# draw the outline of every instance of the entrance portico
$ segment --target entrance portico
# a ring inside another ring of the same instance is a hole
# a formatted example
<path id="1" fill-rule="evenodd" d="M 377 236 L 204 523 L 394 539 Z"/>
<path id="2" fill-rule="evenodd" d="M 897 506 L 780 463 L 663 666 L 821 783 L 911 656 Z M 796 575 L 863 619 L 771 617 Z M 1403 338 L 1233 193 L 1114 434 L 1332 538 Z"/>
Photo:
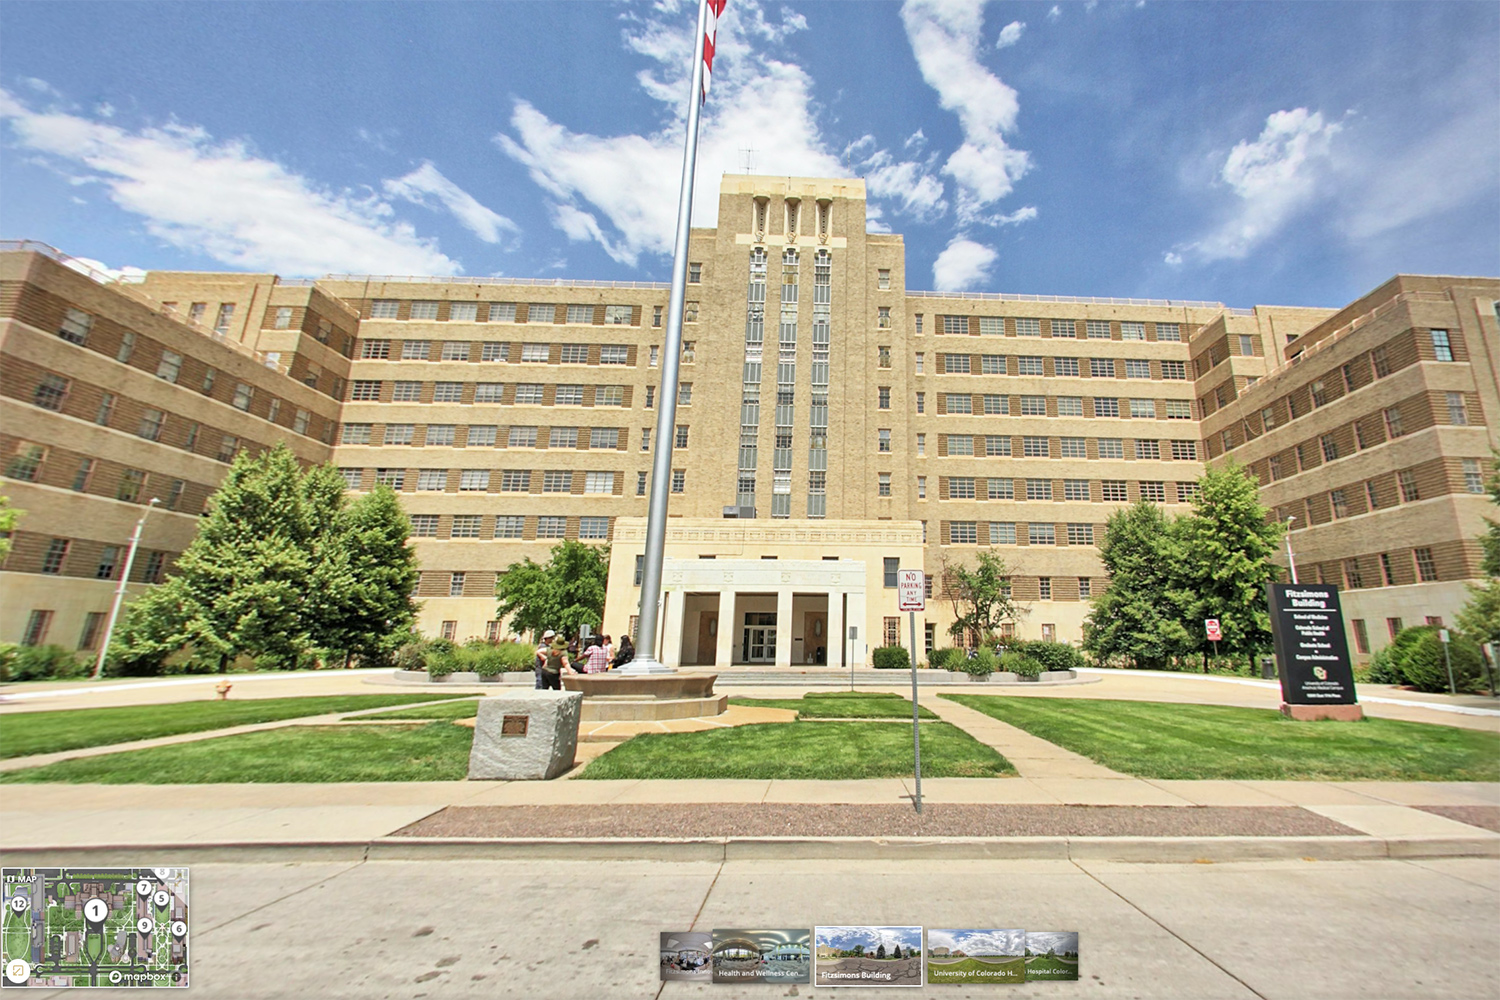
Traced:
<path id="1" fill-rule="evenodd" d="M 684 518 L 671 518 L 667 524 L 656 648 L 661 662 L 672 667 L 726 668 L 744 665 L 862 667 L 869 663 L 869 649 L 880 644 L 896 613 L 895 567 L 918 568 L 924 564 L 921 522 L 881 522 Z M 646 523 L 644 518 L 618 518 L 614 526 L 603 631 L 611 635 L 632 634 L 638 609 Z"/>
<path id="2" fill-rule="evenodd" d="M 864 621 L 867 567 L 863 561 L 710 559 L 668 559 L 664 563 L 663 663 L 723 667 L 755 664 L 848 666 L 850 652 L 838 638 L 844 635 L 844 620 Z"/>

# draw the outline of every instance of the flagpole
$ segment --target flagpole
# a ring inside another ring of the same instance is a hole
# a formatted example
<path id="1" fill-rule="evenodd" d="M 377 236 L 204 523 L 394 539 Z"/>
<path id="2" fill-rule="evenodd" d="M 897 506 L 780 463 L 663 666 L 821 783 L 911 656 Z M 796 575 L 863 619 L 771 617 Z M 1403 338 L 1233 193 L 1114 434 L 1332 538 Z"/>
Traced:
<path id="1" fill-rule="evenodd" d="M 657 403 L 658 411 L 653 448 L 653 456 L 635 657 L 617 671 L 621 673 L 671 673 L 672 668 L 660 662 L 657 641 L 659 609 L 679 376 L 688 249 L 700 112 L 703 101 L 704 42 L 707 19 L 707 0 L 699 0 L 699 15 L 695 44 L 676 233 L 674 243 L 672 278 L 662 360 L 662 381 Z"/>

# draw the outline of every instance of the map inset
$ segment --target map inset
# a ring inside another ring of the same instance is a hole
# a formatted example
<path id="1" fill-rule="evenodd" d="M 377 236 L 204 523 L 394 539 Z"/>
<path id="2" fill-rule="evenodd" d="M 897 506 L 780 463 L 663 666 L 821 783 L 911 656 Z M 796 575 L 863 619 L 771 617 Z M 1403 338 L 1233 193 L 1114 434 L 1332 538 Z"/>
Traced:
<path id="1" fill-rule="evenodd" d="M 0 967 L 0 988 L 43 987 L 188 987 L 188 868 L 0 868 L 0 884 L 3 888 L 3 963 Z"/>

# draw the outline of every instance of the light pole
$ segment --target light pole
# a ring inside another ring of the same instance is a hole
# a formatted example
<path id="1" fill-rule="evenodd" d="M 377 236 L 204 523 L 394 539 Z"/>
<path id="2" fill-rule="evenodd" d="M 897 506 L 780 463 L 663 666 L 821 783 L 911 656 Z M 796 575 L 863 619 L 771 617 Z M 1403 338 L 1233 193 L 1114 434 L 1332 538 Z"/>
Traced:
<path id="1" fill-rule="evenodd" d="M 159 498 L 151 498 L 136 525 L 131 539 L 125 563 L 114 596 L 112 606 L 92 677 L 97 680 L 102 674 L 108 649 L 122 603 L 140 540 L 144 524 L 155 505 L 159 504 Z"/>
<path id="2" fill-rule="evenodd" d="M 1296 515 L 1290 515 L 1287 520 L 1286 531 L 1286 545 L 1289 564 L 1290 575 L 1292 584 L 1298 584 L 1298 580 L 1290 536 L 1292 529 L 1291 525 L 1296 519 Z"/>

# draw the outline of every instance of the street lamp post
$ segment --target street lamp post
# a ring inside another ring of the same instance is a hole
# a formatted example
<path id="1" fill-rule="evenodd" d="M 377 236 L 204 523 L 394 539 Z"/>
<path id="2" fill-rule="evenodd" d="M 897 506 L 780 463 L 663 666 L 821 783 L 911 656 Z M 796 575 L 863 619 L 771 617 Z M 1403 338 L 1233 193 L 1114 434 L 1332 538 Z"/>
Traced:
<path id="1" fill-rule="evenodd" d="M 139 544 L 144 524 L 155 505 L 159 503 L 159 499 L 152 497 L 148 503 L 137 523 L 131 538 L 125 563 L 114 596 L 112 606 L 92 677 L 96 679 L 102 675 L 107 654 Z"/>
<path id="2" fill-rule="evenodd" d="M 1298 584 L 1298 580 L 1290 536 L 1292 529 L 1291 525 L 1296 519 L 1296 515 L 1290 515 L 1287 520 L 1286 535 L 1286 544 L 1289 566 L 1290 575 L 1292 584 Z"/>

